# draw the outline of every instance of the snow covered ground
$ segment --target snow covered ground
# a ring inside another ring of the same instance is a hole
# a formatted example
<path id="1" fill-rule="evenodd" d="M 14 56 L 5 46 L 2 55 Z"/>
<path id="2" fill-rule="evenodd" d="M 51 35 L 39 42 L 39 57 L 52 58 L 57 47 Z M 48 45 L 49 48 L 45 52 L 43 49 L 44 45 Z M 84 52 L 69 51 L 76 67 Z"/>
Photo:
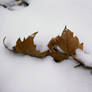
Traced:
<path id="1" fill-rule="evenodd" d="M 69 29 L 70 29 L 78 36 L 82 43 L 83 41 L 84 43 L 84 48 L 85 52 L 89 53 L 91 58 L 91 56 L 92 56 L 92 40 L 91 42 L 92 34 L 92 4 L 91 6 L 92 2 L 91 0 L 31 0 L 31 5 L 28 7 L 22 9 L 18 9 L 14 11 L 10 11 L 1 7 L 0 8 L 0 92 L 92 92 L 92 74 L 89 72 L 92 70 L 85 69 L 81 67 L 77 68 L 73 68 L 78 63 L 71 59 L 65 60 L 63 62 L 59 63 L 55 63 L 52 58 L 53 57 L 47 57 L 43 59 L 39 59 L 28 56 L 26 56 L 19 54 L 14 54 L 10 52 L 5 49 L 2 42 L 4 37 L 6 36 L 7 37 L 6 41 L 7 45 L 11 47 L 14 46 L 18 37 L 22 37 L 20 38 L 26 37 L 34 32 L 38 31 L 39 32 L 36 37 L 35 40 L 35 44 L 37 45 L 37 49 L 43 51 L 47 49 L 47 45 L 49 41 L 51 38 L 61 34 L 65 25 L 67 25 Z M 86 60 L 92 59 L 88 57 Z"/>

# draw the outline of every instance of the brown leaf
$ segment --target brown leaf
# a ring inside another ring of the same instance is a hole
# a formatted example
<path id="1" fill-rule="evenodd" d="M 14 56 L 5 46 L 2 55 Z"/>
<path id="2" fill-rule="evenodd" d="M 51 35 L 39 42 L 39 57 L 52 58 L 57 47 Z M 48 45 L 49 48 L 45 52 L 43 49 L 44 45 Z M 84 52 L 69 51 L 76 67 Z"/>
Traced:
<path id="1" fill-rule="evenodd" d="M 61 36 L 57 36 L 56 38 L 52 38 L 49 43 L 48 46 L 50 50 L 51 54 L 50 54 L 55 60 L 59 60 L 57 59 L 62 60 L 68 58 L 70 56 L 74 56 L 76 53 L 76 49 L 78 48 L 83 49 L 83 43 L 80 44 L 78 37 L 74 36 L 76 37 L 73 36 L 73 32 L 72 32 L 68 29 L 67 29 L 65 25 L 65 28 Z M 63 52 L 64 53 L 59 53 L 58 52 L 59 51 L 54 48 L 58 46 Z M 57 52 L 58 54 L 57 56 Z M 60 56 L 61 55 L 63 56 Z M 60 58 L 62 59 L 59 59 Z"/>
<path id="2" fill-rule="evenodd" d="M 36 32 L 34 33 L 26 39 L 24 37 L 24 39 L 22 42 L 20 38 L 17 40 L 16 45 L 17 46 L 14 46 L 12 51 L 15 52 L 24 54 L 36 57 L 40 57 L 38 58 L 43 57 L 48 55 L 48 51 L 41 52 L 38 50 L 36 50 L 36 44 L 35 46 L 33 39 L 34 41 L 34 38 L 38 32 Z M 4 43 L 4 46 L 9 50 L 11 49 L 8 49 L 8 48 Z M 5 40 L 5 39 L 4 38 L 4 40 Z M 4 41 L 3 40 L 3 42 L 4 42 Z"/>
<path id="3" fill-rule="evenodd" d="M 68 55 L 66 54 L 64 54 L 58 51 L 57 51 L 53 53 L 48 54 L 54 58 L 55 62 L 59 62 L 63 60 L 68 58 Z"/>

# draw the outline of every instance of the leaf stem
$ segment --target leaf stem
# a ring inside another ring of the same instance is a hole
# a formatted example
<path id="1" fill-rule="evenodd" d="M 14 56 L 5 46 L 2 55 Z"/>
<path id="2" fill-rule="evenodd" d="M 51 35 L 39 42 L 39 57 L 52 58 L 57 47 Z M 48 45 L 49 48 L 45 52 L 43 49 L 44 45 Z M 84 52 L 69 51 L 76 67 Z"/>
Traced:
<path id="1" fill-rule="evenodd" d="M 3 44 L 6 49 L 12 52 L 14 52 L 11 48 L 10 50 L 6 44 L 5 45 L 6 35 L 3 40 Z"/>

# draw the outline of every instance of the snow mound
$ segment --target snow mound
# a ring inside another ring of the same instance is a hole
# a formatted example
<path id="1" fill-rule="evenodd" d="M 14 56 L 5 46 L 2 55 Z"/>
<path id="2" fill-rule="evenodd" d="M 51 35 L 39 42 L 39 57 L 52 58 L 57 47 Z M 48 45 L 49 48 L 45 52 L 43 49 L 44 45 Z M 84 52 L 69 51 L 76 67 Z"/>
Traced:
<path id="1" fill-rule="evenodd" d="M 79 49 L 77 49 L 76 52 L 76 59 L 77 57 L 80 61 L 81 60 L 82 63 L 86 65 L 84 66 L 87 66 L 92 67 L 92 55 L 89 54 L 84 52 L 85 51 L 83 51 Z"/>

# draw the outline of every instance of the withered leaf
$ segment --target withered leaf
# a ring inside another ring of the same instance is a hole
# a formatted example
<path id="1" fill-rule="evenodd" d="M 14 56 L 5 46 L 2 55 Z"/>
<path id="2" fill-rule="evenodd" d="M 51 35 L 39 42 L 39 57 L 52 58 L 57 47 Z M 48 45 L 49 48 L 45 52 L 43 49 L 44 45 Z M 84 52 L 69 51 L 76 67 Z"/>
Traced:
<path id="1" fill-rule="evenodd" d="M 60 52 L 58 51 L 57 51 L 53 53 L 49 53 L 49 55 L 53 57 L 55 61 L 55 62 L 59 62 L 63 60 L 68 58 L 68 55 Z"/>
<path id="2" fill-rule="evenodd" d="M 76 53 L 76 49 L 81 48 L 79 49 L 83 49 L 83 43 L 80 43 L 78 37 L 74 36 L 73 37 L 73 32 L 72 32 L 68 29 L 67 29 L 65 25 L 65 28 L 61 36 L 57 36 L 57 37 L 51 39 L 48 45 L 49 49 L 51 54 L 50 55 L 56 60 L 61 61 L 69 57 L 70 56 L 74 56 Z M 60 53 L 57 49 L 58 48 L 54 48 L 58 46 L 63 52 L 64 53 Z M 58 56 L 57 54 L 58 52 Z"/>
<path id="3" fill-rule="evenodd" d="M 25 39 L 25 37 L 23 41 L 22 42 L 20 38 L 19 38 L 16 43 L 17 44 L 13 47 L 13 51 L 16 52 L 28 55 L 35 57 L 42 57 L 47 56 L 48 52 L 49 51 L 41 52 L 38 50 L 36 50 L 36 45 L 34 43 L 34 38 L 38 32 L 33 33 L 32 35 Z M 8 47 L 4 44 L 7 49 Z M 5 40 L 5 39 L 4 38 L 4 40 Z M 9 48 L 9 50 L 10 50 L 10 49 Z"/>
<path id="4" fill-rule="evenodd" d="M 6 48 L 11 51 L 14 52 L 21 53 L 27 55 L 29 55 L 35 57 L 40 57 L 38 58 L 48 56 L 52 56 L 55 61 L 58 62 L 65 60 L 63 59 L 68 59 L 69 55 L 70 56 L 75 60 L 80 63 L 80 64 L 76 66 L 76 67 L 81 65 L 85 67 L 86 68 L 91 68 L 92 70 L 92 67 L 85 65 L 85 63 L 84 63 L 80 60 L 76 58 L 76 49 L 78 49 L 78 48 L 82 50 L 83 50 L 83 43 L 80 43 L 78 37 L 73 35 L 73 32 L 70 30 L 66 28 L 66 25 L 65 28 L 62 34 L 62 35 L 56 37 L 51 39 L 48 45 L 49 50 L 42 52 L 41 52 L 38 50 L 36 50 L 36 45 L 34 43 L 34 38 L 38 32 L 36 32 L 26 38 L 25 40 L 25 37 L 23 41 L 21 41 L 20 37 L 17 41 L 16 44 L 13 48 L 12 50 L 8 48 L 9 47 L 5 44 L 4 40 L 5 42 L 6 36 L 3 40 L 3 43 L 5 47 Z M 58 48 L 59 46 L 59 50 Z"/>

